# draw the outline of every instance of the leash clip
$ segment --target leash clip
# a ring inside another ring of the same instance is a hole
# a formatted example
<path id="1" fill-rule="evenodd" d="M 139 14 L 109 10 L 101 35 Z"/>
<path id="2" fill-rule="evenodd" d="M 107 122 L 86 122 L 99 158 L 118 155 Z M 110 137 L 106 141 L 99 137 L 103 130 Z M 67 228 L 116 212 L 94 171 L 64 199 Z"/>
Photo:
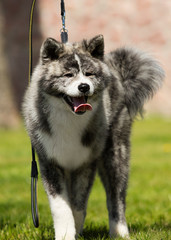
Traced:
<path id="1" fill-rule="evenodd" d="M 64 0 L 61 0 L 61 13 L 62 25 L 62 29 L 60 30 L 61 34 L 61 39 L 62 43 L 66 43 L 68 40 L 68 31 L 65 27 L 65 18 L 66 16 L 65 11 L 65 7 Z"/>
<path id="2" fill-rule="evenodd" d="M 68 40 L 68 30 L 66 29 L 62 29 L 60 30 L 61 34 L 61 39 L 62 43 L 66 43 Z"/>

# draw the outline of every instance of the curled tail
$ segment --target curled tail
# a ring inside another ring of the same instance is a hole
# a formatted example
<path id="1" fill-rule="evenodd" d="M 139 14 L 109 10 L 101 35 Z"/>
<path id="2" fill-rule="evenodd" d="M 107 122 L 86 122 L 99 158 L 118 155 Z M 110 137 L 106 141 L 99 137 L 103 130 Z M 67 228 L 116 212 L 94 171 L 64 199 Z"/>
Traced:
<path id="1" fill-rule="evenodd" d="M 134 117 L 138 112 L 142 115 L 143 107 L 144 103 L 148 100 L 153 97 L 153 96 L 162 85 L 165 76 L 164 71 L 158 62 L 150 57 L 146 54 L 137 50 L 129 48 L 120 48 L 113 52 L 109 53 L 107 57 L 114 70 L 116 74 L 119 78 L 123 86 L 125 95 L 125 103 L 131 116 Z"/>

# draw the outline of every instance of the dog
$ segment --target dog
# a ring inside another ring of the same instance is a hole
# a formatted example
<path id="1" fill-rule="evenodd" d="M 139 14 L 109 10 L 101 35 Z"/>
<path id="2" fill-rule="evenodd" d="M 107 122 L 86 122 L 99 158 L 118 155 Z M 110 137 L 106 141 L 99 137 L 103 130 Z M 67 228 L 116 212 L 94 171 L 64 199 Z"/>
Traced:
<path id="1" fill-rule="evenodd" d="M 110 237 L 128 237 L 129 233 L 125 215 L 126 203 L 125 203 L 129 172 L 130 142 L 131 127 L 135 117 L 138 113 L 143 114 L 143 104 L 153 96 L 162 85 L 164 77 L 164 72 L 159 63 L 146 54 L 133 48 L 121 48 L 104 55 L 104 39 L 101 34 L 89 40 L 84 40 L 78 43 L 69 43 L 63 44 L 49 37 L 41 46 L 39 62 L 33 73 L 31 83 L 26 92 L 23 103 L 23 113 L 27 130 L 33 146 L 37 152 L 42 179 L 48 197 L 53 218 L 56 240 L 74 240 L 82 231 L 85 218 L 88 198 L 97 170 L 105 189 L 107 197 L 107 206 L 109 214 Z"/>

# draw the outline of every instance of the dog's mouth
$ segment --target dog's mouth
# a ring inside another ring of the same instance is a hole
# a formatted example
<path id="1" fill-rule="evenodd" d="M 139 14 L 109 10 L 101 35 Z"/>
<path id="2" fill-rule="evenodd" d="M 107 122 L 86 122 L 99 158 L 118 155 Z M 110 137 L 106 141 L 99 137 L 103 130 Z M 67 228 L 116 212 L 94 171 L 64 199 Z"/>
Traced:
<path id="1" fill-rule="evenodd" d="M 92 108 L 91 104 L 87 103 L 88 99 L 88 97 L 87 96 L 75 97 L 71 97 L 67 95 L 64 95 L 63 97 L 65 101 L 71 108 L 74 113 L 79 114 L 83 114 L 87 111 L 91 111 L 92 109 Z"/>

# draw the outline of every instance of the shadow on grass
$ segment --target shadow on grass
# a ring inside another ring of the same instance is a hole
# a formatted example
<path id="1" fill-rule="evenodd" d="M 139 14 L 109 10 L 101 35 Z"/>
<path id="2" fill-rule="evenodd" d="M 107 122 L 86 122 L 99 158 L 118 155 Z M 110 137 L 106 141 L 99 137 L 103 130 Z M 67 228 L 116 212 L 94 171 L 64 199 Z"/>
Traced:
<path id="1" fill-rule="evenodd" d="M 26 222 L 28 214 L 26 213 L 30 212 L 30 208 L 29 203 L 20 201 L 15 202 L 11 200 L 5 203 L 1 203 L 0 206 L 0 229 L 3 229 L 6 225 L 10 225 L 10 226 L 15 228 L 16 224 Z"/>
<path id="2" fill-rule="evenodd" d="M 92 222 L 90 225 L 86 226 L 81 237 L 79 239 L 81 240 L 83 236 L 83 239 L 89 240 L 102 239 L 109 239 L 109 231 L 105 225 L 99 226 L 101 225 L 94 225 Z"/>
<path id="3" fill-rule="evenodd" d="M 135 223 L 129 225 L 129 230 L 131 235 L 133 234 L 137 235 L 139 233 L 145 234 L 152 233 L 158 233 L 162 232 L 169 233 L 167 232 L 171 231 L 171 223 L 167 223 L 164 219 L 162 219 L 157 222 L 150 225 L 151 224 L 141 223 L 143 222 Z M 82 240 L 102 240 L 111 239 L 109 235 L 109 229 L 104 224 L 100 225 L 97 225 L 93 223 L 89 223 L 85 228 L 82 235 L 77 239 Z M 120 239 L 122 238 L 118 238 L 116 239 Z"/>
<path id="4" fill-rule="evenodd" d="M 171 223 L 157 222 L 155 223 L 154 223 L 150 225 L 141 223 L 131 224 L 131 226 L 129 226 L 129 229 L 130 233 L 134 233 L 143 232 L 145 233 L 149 231 L 150 230 L 154 231 L 157 230 L 155 231 L 161 230 L 167 232 L 170 230 L 171 230 Z"/>
<path id="5" fill-rule="evenodd" d="M 50 224 L 46 225 L 42 224 L 41 226 L 40 224 L 39 233 L 39 239 L 44 240 L 51 240 L 55 239 L 55 234 L 53 226 L 53 225 L 52 221 Z"/>
<path id="6" fill-rule="evenodd" d="M 48 217 L 48 220 L 43 218 L 38 229 L 35 229 L 30 218 L 29 221 L 16 222 L 1 218 L 0 219 L 0 228 L 7 232 L 8 233 L 9 231 L 14 233 L 12 234 L 17 238 L 19 235 L 23 237 L 23 239 L 28 240 L 32 239 L 33 240 L 53 240 L 54 238 L 54 231 L 52 219 L 51 221 Z M 150 224 L 145 223 L 141 222 L 134 223 L 129 225 L 130 234 L 135 237 L 138 233 L 144 234 L 153 233 L 153 234 L 158 233 L 161 231 L 167 232 L 171 231 L 171 223 L 167 223 L 164 219 L 162 219 L 157 222 L 150 225 Z M 103 240 L 110 239 L 109 234 L 109 230 L 108 228 L 104 223 L 100 224 L 96 224 L 93 222 L 86 224 L 83 233 L 78 239 L 79 240 Z"/>

